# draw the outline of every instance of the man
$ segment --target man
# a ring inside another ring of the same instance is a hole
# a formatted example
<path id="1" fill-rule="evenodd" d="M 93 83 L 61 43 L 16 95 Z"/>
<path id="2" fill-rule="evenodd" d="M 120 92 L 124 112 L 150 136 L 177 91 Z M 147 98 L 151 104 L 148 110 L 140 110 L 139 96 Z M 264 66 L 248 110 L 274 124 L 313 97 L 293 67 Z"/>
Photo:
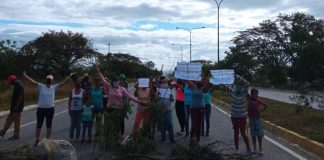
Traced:
<path id="1" fill-rule="evenodd" d="M 7 79 L 7 84 L 15 86 L 14 87 L 13 92 L 11 100 L 11 105 L 9 114 L 6 119 L 5 123 L 2 130 L 0 132 L 0 136 L 3 137 L 6 133 L 7 131 L 10 127 L 13 122 L 14 122 L 14 135 L 8 139 L 10 140 L 14 140 L 19 139 L 20 125 L 21 112 L 23 111 L 24 103 L 24 88 L 21 83 L 21 82 L 17 80 L 15 75 L 9 75 Z"/>

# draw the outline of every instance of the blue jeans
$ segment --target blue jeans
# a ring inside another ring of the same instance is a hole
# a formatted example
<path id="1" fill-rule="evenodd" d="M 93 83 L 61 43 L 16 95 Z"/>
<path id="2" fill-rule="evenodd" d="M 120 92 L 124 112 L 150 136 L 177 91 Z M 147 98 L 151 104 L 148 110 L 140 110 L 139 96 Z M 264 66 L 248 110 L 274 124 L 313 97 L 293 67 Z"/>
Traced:
<path id="1" fill-rule="evenodd" d="M 202 133 L 204 133 L 204 124 L 206 121 L 206 134 L 209 134 L 210 124 L 211 107 L 211 104 L 205 104 L 205 112 L 202 122 Z"/>
<path id="2" fill-rule="evenodd" d="M 163 142 L 166 138 L 166 131 L 168 131 L 170 141 L 174 140 L 173 126 L 172 121 L 172 110 L 169 110 L 165 111 L 165 116 L 161 121 L 160 125 L 161 133 L 161 139 Z"/>
<path id="3" fill-rule="evenodd" d="M 74 130 L 76 130 L 76 138 L 77 140 L 80 136 L 81 126 L 81 116 L 82 110 L 70 110 L 69 115 L 70 113 L 70 135 L 69 135 L 72 140 L 74 136 Z"/>
<path id="4" fill-rule="evenodd" d="M 85 133 L 87 129 L 88 131 L 88 139 L 91 140 L 92 134 L 92 129 L 93 121 L 82 121 L 82 140 L 86 139 L 85 138 Z"/>

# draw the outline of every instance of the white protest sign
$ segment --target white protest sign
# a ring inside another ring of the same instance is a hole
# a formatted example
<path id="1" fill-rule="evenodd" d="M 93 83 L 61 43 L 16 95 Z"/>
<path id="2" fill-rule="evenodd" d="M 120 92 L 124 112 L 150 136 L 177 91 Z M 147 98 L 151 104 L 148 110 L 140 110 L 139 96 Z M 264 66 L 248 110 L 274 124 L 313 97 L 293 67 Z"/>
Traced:
<path id="1" fill-rule="evenodd" d="M 210 70 L 210 72 L 212 76 L 210 80 L 210 84 L 211 83 L 215 85 L 224 84 L 233 84 L 234 82 L 234 70 L 229 69 L 225 69 L 223 70 Z"/>
<path id="2" fill-rule="evenodd" d="M 137 86 L 142 87 L 149 87 L 149 78 L 139 78 L 138 81 L 138 82 L 139 85 Z"/>
<path id="3" fill-rule="evenodd" d="M 178 62 L 177 65 L 175 72 L 175 77 L 179 79 L 187 80 L 200 81 L 201 79 L 202 65 L 199 63 L 194 63 Z"/>

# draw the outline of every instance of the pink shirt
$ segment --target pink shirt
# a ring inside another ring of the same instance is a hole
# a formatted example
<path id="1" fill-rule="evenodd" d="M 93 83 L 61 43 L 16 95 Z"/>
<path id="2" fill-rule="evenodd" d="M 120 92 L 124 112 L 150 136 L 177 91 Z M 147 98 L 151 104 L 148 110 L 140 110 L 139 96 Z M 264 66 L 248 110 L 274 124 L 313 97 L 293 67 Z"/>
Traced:
<path id="1" fill-rule="evenodd" d="M 184 101 L 184 99 L 185 97 L 183 88 L 179 87 L 177 87 L 176 90 L 176 100 L 179 101 Z"/>
<path id="2" fill-rule="evenodd" d="M 123 101 L 122 97 L 125 96 L 129 98 L 131 100 L 135 102 L 138 102 L 138 99 L 130 94 L 125 88 L 121 87 L 115 88 L 111 87 L 111 85 L 102 77 L 100 77 L 103 83 L 103 84 L 107 89 L 108 87 L 108 100 L 107 107 L 118 108 L 120 108 L 123 102 Z"/>

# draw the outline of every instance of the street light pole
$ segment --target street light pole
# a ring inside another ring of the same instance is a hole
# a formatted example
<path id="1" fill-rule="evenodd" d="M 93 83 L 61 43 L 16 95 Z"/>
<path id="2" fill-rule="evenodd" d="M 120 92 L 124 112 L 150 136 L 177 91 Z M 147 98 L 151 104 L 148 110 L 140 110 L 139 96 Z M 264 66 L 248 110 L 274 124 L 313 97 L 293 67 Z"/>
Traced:
<path id="1" fill-rule="evenodd" d="M 176 44 L 172 43 L 171 45 L 176 45 L 180 46 L 181 52 L 181 62 L 183 62 L 183 46 L 187 44 Z"/>
<path id="2" fill-rule="evenodd" d="M 218 11 L 218 37 L 217 35 L 218 41 L 218 61 L 217 61 L 219 64 L 219 58 L 220 60 L 219 55 L 219 14 L 220 6 L 223 1 L 224 0 L 221 0 L 218 4 L 218 1 L 216 0 L 215 1 L 217 5 Z"/>
<path id="3" fill-rule="evenodd" d="M 190 35 L 190 40 L 189 38 L 190 43 L 189 41 L 190 49 L 190 63 L 191 61 L 191 57 L 192 49 L 192 45 L 191 41 L 192 39 L 192 35 L 191 35 L 193 30 L 198 29 L 202 29 L 206 27 L 189 28 L 176 27 L 176 29 L 180 29 L 188 31 Z"/>

